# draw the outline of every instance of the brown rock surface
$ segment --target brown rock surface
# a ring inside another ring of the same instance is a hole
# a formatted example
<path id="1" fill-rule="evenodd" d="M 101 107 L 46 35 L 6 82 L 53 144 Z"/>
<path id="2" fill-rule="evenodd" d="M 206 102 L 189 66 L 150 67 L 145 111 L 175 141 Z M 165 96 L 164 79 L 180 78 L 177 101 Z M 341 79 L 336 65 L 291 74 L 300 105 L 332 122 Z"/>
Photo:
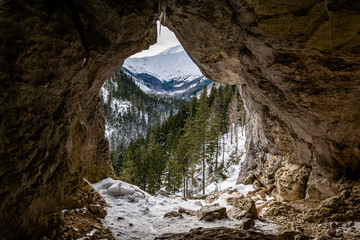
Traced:
<path id="1" fill-rule="evenodd" d="M 183 215 L 178 211 L 173 211 L 165 213 L 163 217 L 165 218 L 169 218 L 180 217 Z"/>
<path id="2" fill-rule="evenodd" d="M 244 198 L 244 195 L 242 193 L 236 192 L 234 192 L 228 195 L 229 196 L 224 197 L 224 199 L 228 205 L 234 205 L 236 202 L 237 201 L 240 199 Z"/>
<path id="3" fill-rule="evenodd" d="M 308 237 L 307 237 L 300 233 L 294 232 L 288 232 L 277 235 L 269 235 L 257 232 L 252 231 L 248 231 L 223 227 L 218 227 L 216 228 L 201 228 L 193 229 L 188 233 L 164 234 L 155 238 L 155 239 L 160 240 L 170 239 L 173 240 L 184 240 L 189 239 L 193 240 L 193 239 L 197 240 L 220 239 L 236 239 L 240 240 L 244 239 L 253 240 L 301 240 L 313 239 Z"/>
<path id="4" fill-rule="evenodd" d="M 218 219 L 222 219 L 227 218 L 226 208 L 224 207 L 213 205 L 206 205 L 201 208 L 202 209 L 197 210 L 196 214 L 198 219 L 199 220 L 212 221 Z"/>
<path id="5" fill-rule="evenodd" d="M 98 239 L 102 239 L 115 240 L 110 230 L 102 224 L 101 219 L 91 213 L 84 208 L 67 211 L 62 212 L 64 213 L 56 214 L 52 220 L 52 230 L 43 235 L 41 239 L 44 240 L 50 240 L 57 239 L 61 240 L 74 239 L 81 239 L 79 238 L 94 240 Z"/>
<path id="6" fill-rule="evenodd" d="M 254 219 L 258 217 L 257 208 L 256 210 L 255 202 L 250 198 L 244 198 L 240 199 L 237 199 L 234 204 L 234 207 L 233 207 L 227 211 L 228 216 L 239 220 L 243 218 L 252 218 Z"/>
<path id="7" fill-rule="evenodd" d="M 279 186 L 279 181 L 292 182 L 294 177 L 276 173 L 278 169 L 285 168 L 289 164 L 295 164 L 302 168 L 303 176 L 298 176 L 306 182 L 297 187 L 298 193 L 282 185 L 277 194 L 279 199 L 290 200 L 306 196 L 311 198 L 324 199 L 338 193 L 337 181 L 343 176 L 352 179 L 359 179 L 360 161 L 360 97 L 358 93 L 360 89 L 360 36 L 360 7 L 358 1 L 246 1 L 220 1 L 210 0 L 205 3 L 193 0 L 186 1 L 166 0 L 168 12 L 167 25 L 174 31 L 186 50 L 205 75 L 218 82 L 229 84 L 238 84 L 248 113 L 247 134 L 247 156 L 239 177 L 239 183 L 249 180 L 257 179 L 270 191 Z"/>
<path id="8" fill-rule="evenodd" d="M 247 157 L 239 177 L 239 182 L 258 180 L 269 192 L 275 189 L 278 199 L 289 200 L 304 197 L 323 199 L 338 194 L 338 180 L 342 177 L 355 180 L 360 177 L 360 76 L 360 4 L 358 0 L 338 1 L 219 0 L 197 1 L 163 0 L 167 7 L 166 24 L 174 31 L 186 50 L 205 75 L 217 82 L 238 85 L 248 112 L 247 135 Z M 66 1 L 21 0 L 0 2 L 0 73 L 0 147 L 0 231 L 5 238 L 37 238 L 48 224 L 52 213 L 84 201 L 76 197 L 84 176 L 92 182 L 114 174 L 109 161 L 108 143 L 104 137 L 104 121 L 100 111 L 98 92 L 104 80 L 121 67 L 123 60 L 132 54 L 148 47 L 156 39 L 155 22 L 159 1 L 144 0 L 136 1 L 86 1 L 72 0 Z M 301 175 L 287 174 L 295 164 Z M 298 178 L 300 184 L 294 185 Z"/>
<path id="9" fill-rule="evenodd" d="M 36 239 L 47 226 L 52 213 L 65 208 L 72 209 L 87 200 L 77 198 L 77 193 L 82 184 L 83 176 L 92 182 L 114 175 L 109 158 L 108 142 L 104 136 L 104 119 L 100 110 L 99 91 L 105 79 L 122 66 L 123 59 L 153 44 L 156 38 L 153 1 L 143 1 L 114 4 L 110 1 L 26 1 L 1 1 L 0 6 L 1 45 L 0 50 L 0 175 L 0 239 Z"/>
<path id="10" fill-rule="evenodd" d="M 321 202 L 319 206 L 308 211 L 305 216 L 306 220 L 311 222 L 338 221 L 346 222 L 347 221 L 360 221 L 360 182 L 349 182 L 342 185 L 342 188 L 340 194 L 327 199 Z"/>

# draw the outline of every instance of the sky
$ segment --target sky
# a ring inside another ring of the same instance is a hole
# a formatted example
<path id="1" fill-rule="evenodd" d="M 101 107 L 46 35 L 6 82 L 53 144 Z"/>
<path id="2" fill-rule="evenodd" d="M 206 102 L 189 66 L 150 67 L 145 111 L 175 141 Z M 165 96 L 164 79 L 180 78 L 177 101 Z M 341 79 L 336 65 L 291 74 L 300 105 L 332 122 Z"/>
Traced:
<path id="1" fill-rule="evenodd" d="M 158 31 L 158 35 L 157 42 L 156 44 L 149 46 L 151 47 L 147 50 L 143 50 L 143 51 L 131 56 L 131 58 L 135 58 L 136 57 L 138 58 L 148 56 L 152 56 L 157 54 L 171 47 L 175 46 L 180 45 L 180 44 L 175 35 L 175 34 L 166 27 L 165 26 L 161 26 L 161 35 L 159 35 L 159 24 L 157 24 Z"/>

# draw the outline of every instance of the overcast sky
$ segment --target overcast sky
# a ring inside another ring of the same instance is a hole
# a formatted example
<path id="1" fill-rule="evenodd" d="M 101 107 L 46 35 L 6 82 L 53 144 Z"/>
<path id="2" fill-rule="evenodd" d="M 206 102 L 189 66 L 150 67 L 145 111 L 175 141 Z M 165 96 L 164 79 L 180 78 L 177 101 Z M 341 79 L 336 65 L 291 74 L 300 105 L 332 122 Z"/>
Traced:
<path id="1" fill-rule="evenodd" d="M 131 56 L 131 58 L 137 57 L 152 56 L 157 54 L 171 47 L 175 46 L 180 45 L 180 44 L 176 37 L 174 33 L 164 26 L 161 26 L 161 35 L 158 34 L 157 43 L 153 45 L 148 49 Z M 158 28 L 158 32 L 159 30 L 159 24 L 157 24 Z"/>

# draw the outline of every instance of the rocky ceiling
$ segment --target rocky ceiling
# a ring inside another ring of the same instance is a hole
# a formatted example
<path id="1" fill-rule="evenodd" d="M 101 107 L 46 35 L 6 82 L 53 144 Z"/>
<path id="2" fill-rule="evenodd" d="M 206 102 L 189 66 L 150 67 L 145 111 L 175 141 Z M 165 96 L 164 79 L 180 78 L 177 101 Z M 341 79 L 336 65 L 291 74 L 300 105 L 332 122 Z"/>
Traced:
<path id="1" fill-rule="evenodd" d="M 104 120 L 101 113 L 98 93 L 105 79 L 121 66 L 125 58 L 148 47 L 156 41 L 156 20 L 159 15 L 159 4 L 166 7 L 166 24 L 176 35 L 190 56 L 206 76 L 221 83 L 238 85 L 248 111 L 247 144 L 248 152 L 238 182 L 262 184 L 280 200 L 293 200 L 306 197 L 320 199 L 336 194 L 339 180 L 360 178 L 360 2 L 356 0 L 345 1 L 315 0 L 296 1 L 276 0 L 164 0 L 160 1 L 142 0 L 100 0 L 84 1 L 11 0 L 0 2 L 0 82 L 0 159 L 0 230 L 7 239 L 20 237 L 37 239 L 45 230 L 52 227 L 53 214 L 61 210 L 87 204 L 80 190 L 83 176 L 93 182 L 114 174 L 109 159 L 108 144 L 104 136 Z"/>

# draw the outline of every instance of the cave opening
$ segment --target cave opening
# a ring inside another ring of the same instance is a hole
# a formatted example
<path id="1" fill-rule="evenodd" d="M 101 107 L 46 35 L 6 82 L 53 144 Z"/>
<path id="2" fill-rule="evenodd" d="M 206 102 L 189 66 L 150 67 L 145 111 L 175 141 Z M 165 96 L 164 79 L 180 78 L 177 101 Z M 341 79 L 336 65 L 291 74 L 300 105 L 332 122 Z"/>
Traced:
<path id="1" fill-rule="evenodd" d="M 251 183 L 264 188 L 280 201 L 291 201 L 304 198 L 318 201 L 332 197 L 322 211 L 311 210 L 306 216 L 312 221 L 358 220 L 359 206 L 352 204 L 358 200 L 356 182 L 347 181 L 349 177 L 354 180 L 358 179 L 360 152 L 359 93 L 359 6 L 356 0 L 341 2 L 333 9 L 333 3 L 313 1 L 299 2 L 283 2 L 280 8 L 276 1 L 208 1 L 206 5 L 198 1 L 180 1 L 166 0 L 167 26 L 174 31 L 188 53 L 205 75 L 220 83 L 240 85 L 240 92 L 247 108 L 252 110 L 249 116 L 247 156 L 238 179 L 238 183 Z M 56 228 L 63 221 L 52 213 L 62 214 L 63 208 L 74 209 L 94 204 L 89 196 L 94 196 L 84 178 L 94 183 L 114 174 L 109 159 L 108 143 L 104 137 L 105 123 L 101 113 L 98 94 L 105 79 L 122 66 L 123 60 L 156 42 L 156 19 L 159 15 L 158 4 L 150 0 L 136 1 L 80 1 L 74 0 L 50 6 L 47 1 L 4 1 L 0 3 L 1 41 L 1 103 L 0 154 L 1 204 L 0 229 L 4 238 L 36 239 L 44 235 L 51 239 L 62 234 L 62 228 Z"/>

